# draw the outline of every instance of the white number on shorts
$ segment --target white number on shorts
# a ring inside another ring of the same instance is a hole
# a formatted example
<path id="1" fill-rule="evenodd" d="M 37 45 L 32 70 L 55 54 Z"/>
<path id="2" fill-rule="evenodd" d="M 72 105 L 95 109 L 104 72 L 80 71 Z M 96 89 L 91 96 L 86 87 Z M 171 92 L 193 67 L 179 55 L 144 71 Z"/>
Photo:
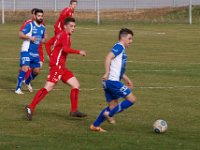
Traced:
<path id="1" fill-rule="evenodd" d="M 124 86 L 120 88 L 120 91 L 123 92 L 124 95 L 128 94 L 125 92 L 128 88 L 127 86 Z"/>

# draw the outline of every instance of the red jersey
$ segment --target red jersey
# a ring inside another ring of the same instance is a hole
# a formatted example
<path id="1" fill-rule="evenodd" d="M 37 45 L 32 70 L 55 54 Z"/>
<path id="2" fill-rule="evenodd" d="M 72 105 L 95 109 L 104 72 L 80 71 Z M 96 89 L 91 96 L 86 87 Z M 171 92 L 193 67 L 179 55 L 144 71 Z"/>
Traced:
<path id="1" fill-rule="evenodd" d="M 68 54 L 70 53 L 79 54 L 80 52 L 79 50 L 75 50 L 70 48 L 71 46 L 70 34 L 65 31 L 62 31 L 61 33 L 57 35 L 53 48 L 53 52 L 52 50 L 49 66 L 58 66 L 62 68 L 66 67 L 65 66 L 66 61 L 67 57 Z"/>
<path id="2" fill-rule="evenodd" d="M 74 12 L 71 7 L 66 7 L 68 8 L 63 9 L 61 12 L 59 17 L 54 26 L 55 35 L 56 34 L 58 34 L 64 30 L 64 20 L 69 17 L 73 17 L 72 16 Z"/>

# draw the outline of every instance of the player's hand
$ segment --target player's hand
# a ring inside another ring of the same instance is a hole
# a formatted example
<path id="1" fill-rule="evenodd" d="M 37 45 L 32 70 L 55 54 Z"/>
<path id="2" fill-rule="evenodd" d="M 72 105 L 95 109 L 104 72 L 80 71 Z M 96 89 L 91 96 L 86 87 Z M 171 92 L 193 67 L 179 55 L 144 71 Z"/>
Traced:
<path id="1" fill-rule="evenodd" d="M 102 80 L 108 80 L 108 78 L 109 74 L 107 73 L 105 73 L 102 78 Z"/>
<path id="2" fill-rule="evenodd" d="M 80 53 L 80 55 L 85 56 L 86 56 L 86 52 L 83 50 L 81 50 Z"/>
<path id="3" fill-rule="evenodd" d="M 129 80 L 126 81 L 126 86 L 131 89 L 135 88 L 134 87 L 133 83 Z"/>
<path id="4" fill-rule="evenodd" d="M 35 37 L 31 37 L 33 36 L 29 37 L 30 41 L 34 42 L 38 39 Z"/>

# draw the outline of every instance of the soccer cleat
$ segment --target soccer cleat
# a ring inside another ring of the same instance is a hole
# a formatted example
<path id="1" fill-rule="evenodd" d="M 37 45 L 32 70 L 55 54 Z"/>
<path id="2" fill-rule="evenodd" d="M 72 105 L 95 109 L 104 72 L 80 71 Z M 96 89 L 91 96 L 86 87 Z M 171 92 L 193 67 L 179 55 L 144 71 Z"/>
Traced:
<path id="1" fill-rule="evenodd" d="M 19 87 L 16 91 L 15 89 L 15 93 L 19 95 L 20 95 L 24 94 L 20 88 Z"/>
<path id="2" fill-rule="evenodd" d="M 107 131 L 98 126 L 99 127 L 95 127 L 92 123 L 90 126 L 90 130 L 92 131 L 99 132 L 107 132 Z"/>
<path id="3" fill-rule="evenodd" d="M 85 113 L 78 111 L 74 112 L 70 112 L 69 116 L 70 114 L 70 117 L 76 117 L 80 118 L 87 117 L 87 113 L 86 115 Z"/>
<path id="4" fill-rule="evenodd" d="M 113 117 L 109 117 L 109 113 L 110 112 L 106 111 L 104 113 L 105 118 L 106 117 L 110 124 L 116 124 L 116 122 L 114 118 Z"/>
<path id="5" fill-rule="evenodd" d="M 31 121 L 32 119 L 32 111 L 30 107 L 28 106 L 25 107 L 25 108 L 27 119 L 27 120 Z"/>
<path id="6" fill-rule="evenodd" d="M 30 83 L 28 84 L 25 83 L 25 80 L 23 80 L 23 82 L 29 91 L 29 92 L 33 92 L 33 89 L 31 84 Z"/>

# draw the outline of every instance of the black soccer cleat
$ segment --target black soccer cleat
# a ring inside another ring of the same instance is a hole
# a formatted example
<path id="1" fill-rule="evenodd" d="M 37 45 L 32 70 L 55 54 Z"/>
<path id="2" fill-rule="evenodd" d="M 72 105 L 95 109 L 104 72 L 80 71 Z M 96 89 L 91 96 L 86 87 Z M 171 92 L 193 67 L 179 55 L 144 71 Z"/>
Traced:
<path id="1" fill-rule="evenodd" d="M 82 118 L 87 117 L 87 114 L 84 113 L 77 110 L 76 112 L 70 112 L 69 116 L 70 114 L 70 117 L 75 117 Z"/>
<path id="2" fill-rule="evenodd" d="M 30 107 L 28 106 L 25 107 L 26 116 L 28 121 L 32 121 L 32 111 Z"/>

